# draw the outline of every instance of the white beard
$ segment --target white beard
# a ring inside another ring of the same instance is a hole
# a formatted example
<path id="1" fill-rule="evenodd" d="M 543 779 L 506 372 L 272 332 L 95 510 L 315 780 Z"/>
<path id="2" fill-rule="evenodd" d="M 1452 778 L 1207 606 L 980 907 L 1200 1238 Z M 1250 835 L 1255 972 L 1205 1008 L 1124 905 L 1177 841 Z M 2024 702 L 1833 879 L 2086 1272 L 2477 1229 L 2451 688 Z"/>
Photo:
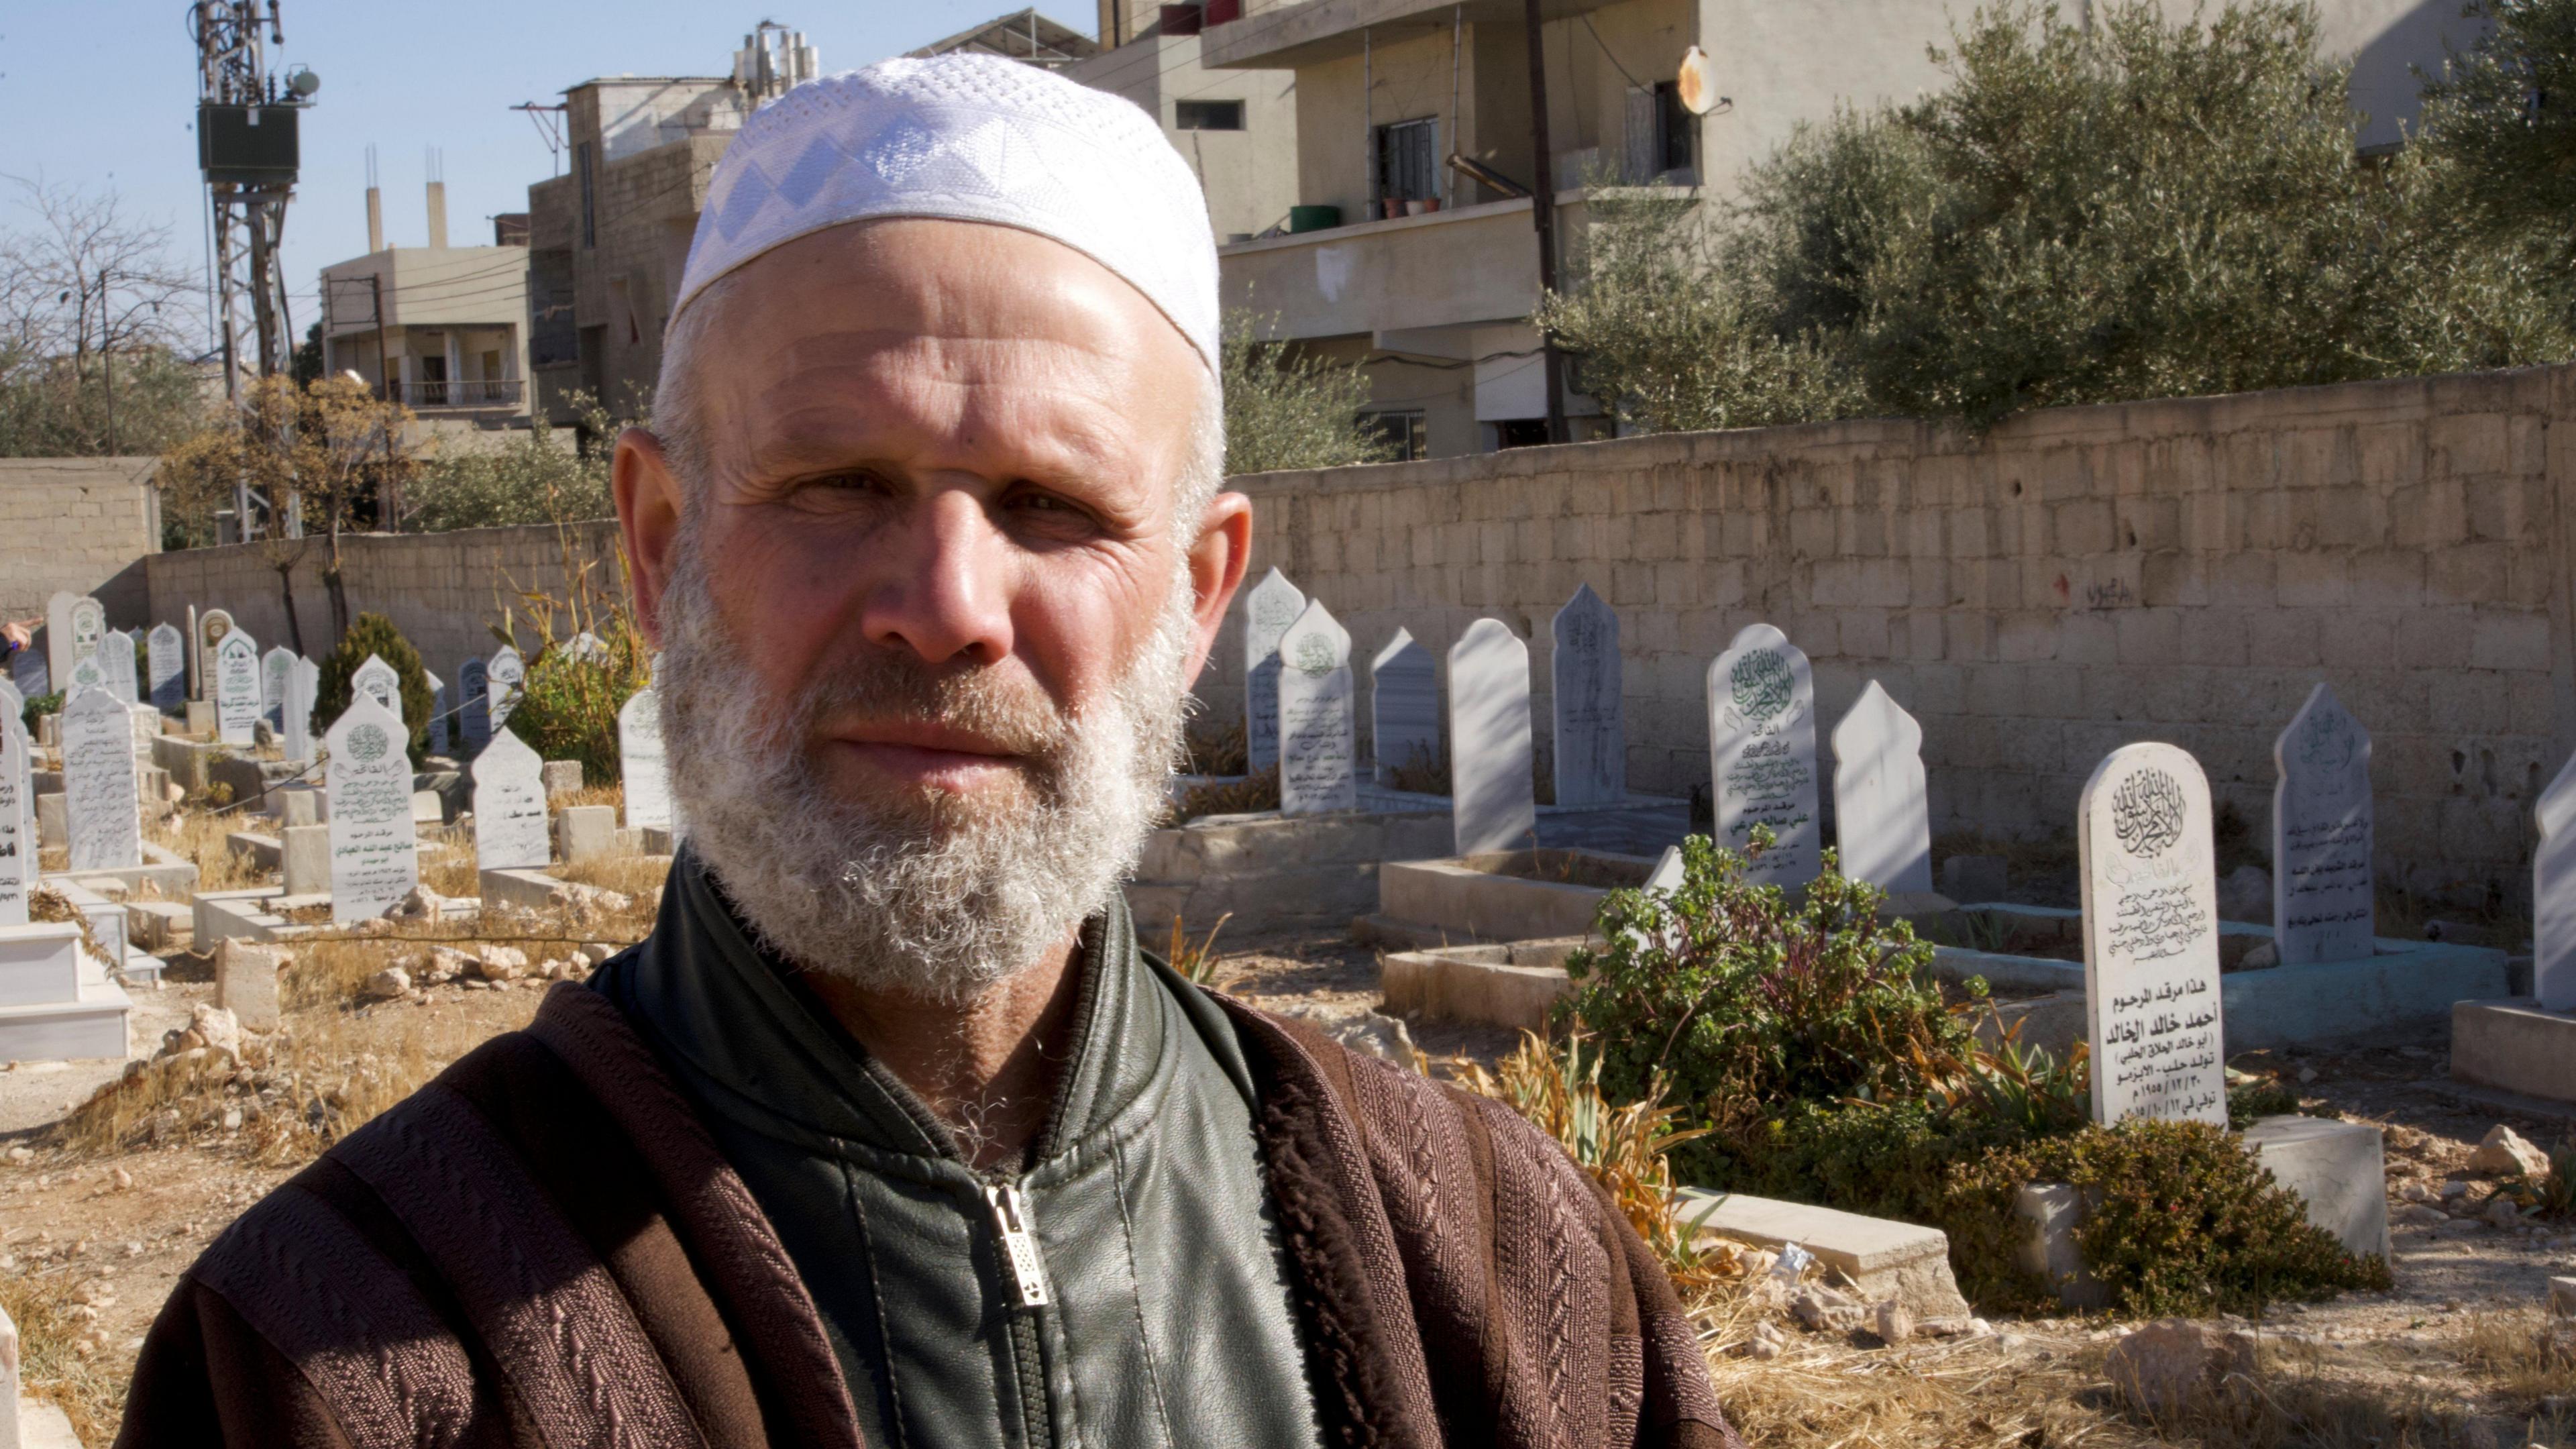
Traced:
<path id="1" fill-rule="evenodd" d="M 1029 684 L 1007 682 L 987 668 L 933 668 L 911 654 L 885 650 L 834 667 L 790 698 L 771 700 L 729 635 L 708 591 L 694 520 L 684 520 L 662 609 L 662 657 L 656 682 L 672 781 L 690 844 L 763 944 L 794 963 L 870 989 L 959 1005 L 1039 961 L 1103 906 L 1132 868 L 1165 800 L 1183 729 L 1193 594 L 1184 562 L 1155 627 L 1106 697 L 1077 716 Z M 1029 760 L 1022 786 L 979 802 L 932 790 L 858 801 L 823 784 L 808 751 L 817 719 L 855 709 L 873 718 L 940 720 L 976 730 Z"/>

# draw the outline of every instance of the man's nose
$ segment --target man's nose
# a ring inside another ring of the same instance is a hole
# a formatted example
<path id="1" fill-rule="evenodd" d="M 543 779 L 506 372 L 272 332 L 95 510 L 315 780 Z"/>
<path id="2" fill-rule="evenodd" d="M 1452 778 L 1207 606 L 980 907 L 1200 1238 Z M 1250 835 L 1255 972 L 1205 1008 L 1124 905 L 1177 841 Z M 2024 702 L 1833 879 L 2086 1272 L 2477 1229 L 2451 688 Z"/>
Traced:
<path id="1" fill-rule="evenodd" d="M 909 649 L 933 666 L 956 661 L 988 665 L 1007 657 L 1013 646 L 1008 602 L 1009 544 L 974 492 L 950 487 L 916 501 L 894 542 L 897 550 L 863 604 L 861 623 L 864 636 L 881 647 Z"/>

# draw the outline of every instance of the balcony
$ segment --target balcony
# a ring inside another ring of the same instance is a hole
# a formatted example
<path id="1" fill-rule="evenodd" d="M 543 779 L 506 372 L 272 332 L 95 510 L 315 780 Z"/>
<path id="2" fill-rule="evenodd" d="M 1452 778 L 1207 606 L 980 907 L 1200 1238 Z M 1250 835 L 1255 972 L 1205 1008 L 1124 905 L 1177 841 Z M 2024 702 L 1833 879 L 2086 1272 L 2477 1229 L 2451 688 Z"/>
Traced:
<path id="1" fill-rule="evenodd" d="M 523 400 L 525 383 L 520 379 L 471 381 L 433 381 L 396 384 L 394 388 L 400 402 L 417 410 L 464 408 L 517 408 Z"/>

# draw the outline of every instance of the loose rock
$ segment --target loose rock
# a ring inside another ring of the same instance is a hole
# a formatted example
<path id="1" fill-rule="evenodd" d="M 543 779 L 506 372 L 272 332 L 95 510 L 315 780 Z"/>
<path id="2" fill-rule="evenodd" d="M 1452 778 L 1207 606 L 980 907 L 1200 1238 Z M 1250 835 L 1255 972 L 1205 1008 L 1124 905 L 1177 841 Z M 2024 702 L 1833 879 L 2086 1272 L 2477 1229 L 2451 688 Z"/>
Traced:
<path id="1" fill-rule="evenodd" d="M 2469 1158 L 2468 1170 L 2475 1173 L 2500 1176 L 2519 1175 L 2536 1179 L 2546 1175 L 2550 1166 L 2547 1154 L 2503 1124 L 2495 1124 Z"/>
<path id="2" fill-rule="evenodd" d="M 2232 1376 L 2250 1377 L 2255 1373 L 2254 1341 L 2248 1333 L 2216 1330 L 2187 1320 L 2174 1319 L 2150 1324 L 2120 1340 L 2109 1352 L 2104 1370 L 2117 1391 L 2134 1405 L 2152 1414 L 2177 1414 L 2198 1397 L 2216 1389 Z"/>
<path id="3" fill-rule="evenodd" d="M 413 989 L 411 976 L 401 966 L 395 966 L 373 973 L 362 986 L 359 995 L 366 1000 L 393 1000 L 408 996 Z"/>

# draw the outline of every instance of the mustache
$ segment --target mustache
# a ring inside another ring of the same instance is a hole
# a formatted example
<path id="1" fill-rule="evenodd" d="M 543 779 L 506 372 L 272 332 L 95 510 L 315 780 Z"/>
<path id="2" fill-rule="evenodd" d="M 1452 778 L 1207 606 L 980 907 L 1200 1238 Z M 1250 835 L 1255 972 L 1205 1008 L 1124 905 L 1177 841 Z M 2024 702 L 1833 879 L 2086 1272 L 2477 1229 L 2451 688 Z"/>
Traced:
<path id="1" fill-rule="evenodd" d="M 998 666 L 974 663 L 932 664 L 909 652 L 871 648 L 816 675 L 781 721 L 792 740 L 810 740 L 821 726 L 854 722 L 936 724 L 971 734 L 1000 750 L 1051 768 L 1066 759 L 1077 745 L 1079 722 L 1074 712 L 1063 708 L 1033 680 L 1004 673 Z"/>

